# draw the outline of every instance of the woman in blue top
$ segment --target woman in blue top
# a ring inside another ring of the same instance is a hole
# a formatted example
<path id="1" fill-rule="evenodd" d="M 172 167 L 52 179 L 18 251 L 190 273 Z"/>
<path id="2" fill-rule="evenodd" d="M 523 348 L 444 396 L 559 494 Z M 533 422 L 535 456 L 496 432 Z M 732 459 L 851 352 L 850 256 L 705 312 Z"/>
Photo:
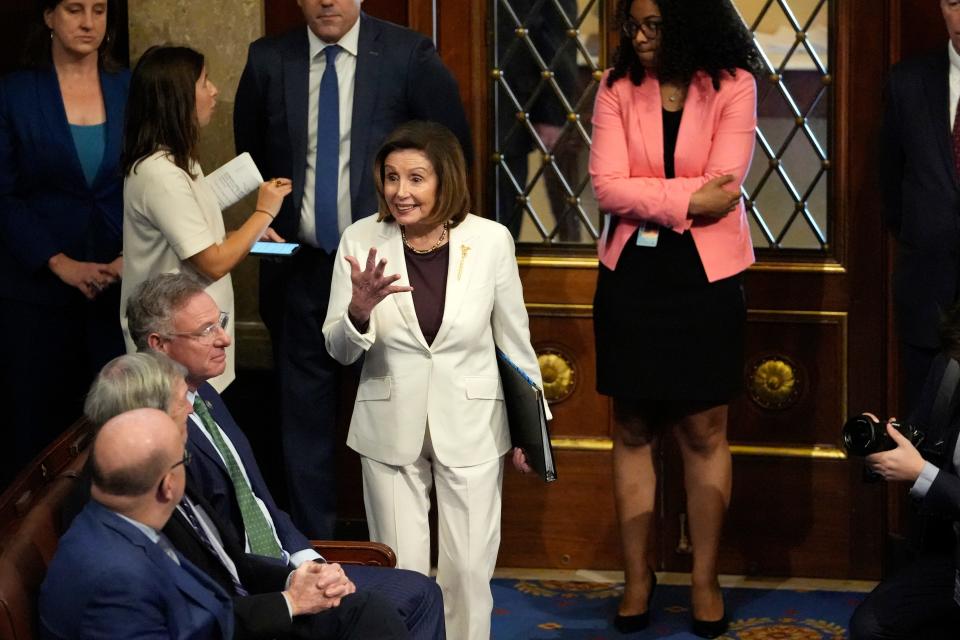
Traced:
<path id="1" fill-rule="evenodd" d="M 83 393 L 99 366 L 124 351 L 119 324 L 119 279 L 121 271 L 122 177 L 117 169 L 129 73 L 118 68 L 109 55 L 116 12 L 113 0 L 41 0 L 38 30 L 27 51 L 29 67 L 0 79 L 0 363 L 0 392 L 5 410 L 6 444 L 0 457 L 0 485 L 80 415 Z"/>

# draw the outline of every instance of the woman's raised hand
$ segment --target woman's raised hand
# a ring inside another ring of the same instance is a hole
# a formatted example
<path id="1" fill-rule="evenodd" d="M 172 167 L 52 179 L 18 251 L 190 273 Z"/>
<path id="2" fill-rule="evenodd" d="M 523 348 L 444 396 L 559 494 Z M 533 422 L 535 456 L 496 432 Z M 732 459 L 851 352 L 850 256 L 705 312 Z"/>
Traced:
<path id="1" fill-rule="evenodd" d="M 722 187 L 736 180 L 734 175 L 727 174 L 708 181 L 690 197 L 689 214 L 693 216 L 705 216 L 720 219 L 733 211 L 740 200 L 741 196 L 739 190 L 732 192 Z"/>
<path id="2" fill-rule="evenodd" d="M 349 316 L 359 328 L 366 325 L 375 306 L 386 297 L 395 293 L 414 291 L 411 286 L 392 285 L 402 276 L 395 274 L 385 276 L 384 272 L 387 261 L 383 259 L 376 261 L 377 251 L 374 247 L 368 251 L 365 267 L 362 271 L 358 260 L 353 256 L 343 257 L 351 266 L 352 297 L 348 309 Z"/>
<path id="3" fill-rule="evenodd" d="M 292 192 L 292 180 L 285 178 L 276 178 L 263 182 L 259 188 L 256 209 L 267 213 L 275 218 L 279 211 L 284 198 Z"/>

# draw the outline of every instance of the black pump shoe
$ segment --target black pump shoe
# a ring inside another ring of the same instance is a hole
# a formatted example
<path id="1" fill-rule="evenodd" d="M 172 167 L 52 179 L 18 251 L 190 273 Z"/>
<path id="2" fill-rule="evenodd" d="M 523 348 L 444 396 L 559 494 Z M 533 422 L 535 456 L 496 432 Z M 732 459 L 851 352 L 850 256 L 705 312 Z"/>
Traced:
<path id="1" fill-rule="evenodd" d="M 655 573 L 651 572 L 652 579 L 652 583 L 647 602 L 647 609 L 644 613 L 633 615 L 623 615 L 617 614 L 614 619 L 613 624 L 616 630 L 622 634 L 627 634 L 640 632 L 649 626 L 650 618 L 650 607 L 655 589 L 657 585 L 657 579 Z"/>
<path id="2" fill-rule="evenodd" d="M 700 620 L 696 618 L 692 618 L 692 624 L 691 629 L 693 633 L 699 637 L 711 639 L 716 638 L 724 634 L 728 630 L 729 624 L 729 620 L 725 614 L 721 619 L 712 621 Z"/>

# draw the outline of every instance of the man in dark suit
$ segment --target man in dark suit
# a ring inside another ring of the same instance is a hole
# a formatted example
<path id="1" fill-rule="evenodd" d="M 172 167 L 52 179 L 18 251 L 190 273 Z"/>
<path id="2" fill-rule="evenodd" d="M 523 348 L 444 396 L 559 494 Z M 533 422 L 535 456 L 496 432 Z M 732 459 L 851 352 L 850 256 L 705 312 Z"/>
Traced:
<path id="1" fill-rule="evenodd" d="M 127 638 L 233 638 L 232 603 L 226 593 L 187 560 L 178 555 L 160 532 L 183 495 L 187 455 L 181 429 L 163 412 L 153 409 L 139 409 L 113 418 L 100 429 L 91 448 L 92 498 L 60 541 L 41 588 L 39 601 L 40 621 L 45 637 L 64 639 Z"/>
<path id="2" fill-rule="evenodd" d="M 960 4 L 954 0 L 939 0 L 950 38 L 945 50 L 903 61 L 892 68 L 888 83 L 881 141 L 881 178 L 887 222 L 898 243 L 894 283 L 895 306 L 900 344 L 902 401 L 899 412 L 906 414 L 913 410 L 930 364 L 938 350 L 936 327 L 940 316 L 958 297 L 958 279 L 960 272 L 960 136 L 956 113 L 960 90 Z"/>
<path id="3" fill-rule="evenodd" d="M 277 37 L 264 38 L 252 43 L 238 88 L 233 116 L 237 152 L 249 151 L 264 176 L 291 176 L 294 185 L 272 227 L 282 238 L 302 243 L 302 250 L 289 261 L 260 264 L 260 313 L 271 335 L 279 384 L 282 438 L 291 511 L 298 526 L 313 538 L 333 538 L 335 517 L 334 437 L 340 368 L 327 354 L 321 332 L 339 235 L 352 221 L 373 214 L 378 208 L 372 175 L 372 158 L 385 137 L 398 125 L 412 119 L 433 120 L 448 126 L 457 136 L 470 158 L 469 132 L 456 83 L 439 58 L 431 42 L 418 33 L 360 13 L 361 0 L 299 0 L 307 25 Z"/>
<path id="4" fill-rule="evenodd" d="M 246 552 L 273 559 L 282 566 L 298 567 L 308 562 L 321 559 L 284 511 L 278 508 L 261 474 L 249 442 L 214 389 L 205 381 L 222 373 L 225 363 L 225 348 L 231 339 L 224 330 L 226 319 L 201 284 L 183 274 L 161 274 L 143 283 L 128 301 L 127 312 L 131 336 L 142 351 L 150 349 L 163 353 L 186 368 L 188 396 L 195 409 L 187 421 L 188 448 L 194 456 L 189 471 L 190 486 L 209 503 L 209 512 L 220 521 L 221 528 L 240 541 Z M 400 615 L 413 638 L 438 639 L 444 636 L 442 597 L 435 582 L 415 572 L 371 567 L 349 567 L 347 575 L 360 592 L 374 592 L 386 598 Z"/>
<path id="5" fill-rule="evenodd" d="M 922 550 L 914 562 L 895 574 L 884 579 L 855 611 L 850 622 L 851 640 L 931 640 L 956 638 L 960 622 L 960 523 L 960 396 L 957 389 L 960 378 L 960 305 L 955 305 L 947 311 L 941 330 L 944 349 L 934 360 L 921 393 L 917 409 L 906 422 L 924 430 L 923 454 L 896 430 L 888 426 L 887 432 L 896 444 L 896 448 L 867 456 L 867 465 L 885 480 L 911 482 L 910 494 L 925 516 L 938 520 L 940 525 L 953 524 L 953 532 L 946 526 L 941 526 L 950 538 L 945 544 Z"/>
<path id="6" fill-rule="evenodd" d="M 177 551 L 233 597 L 234 640 L 253 640 L 345 638 L 408 638 L 407 630 L 391 603 L 371 591 L 355 593 L 355 587 L 337 564 L 305 562 L 293 572 L 288 564 L 244 552 L 243 545 L 233 536 L 232 527 L 223 524 L 201 494 L 193 490 L 188 473 L 184 495 L 161 531 Z M 186 441 L 186 418 L 190 408 L 185 406 L 185 369 L 157 352 L 126 354 L 109 362 L 98 375 L 87 396 L 84 412 L 94 425 L 101 425 L 118 415 L 135 409 L 152 408 L 166 412 L 177 424 L 181 443 Z M 77 500 L 85 502 L 90 494 L 85 486 Z"/>

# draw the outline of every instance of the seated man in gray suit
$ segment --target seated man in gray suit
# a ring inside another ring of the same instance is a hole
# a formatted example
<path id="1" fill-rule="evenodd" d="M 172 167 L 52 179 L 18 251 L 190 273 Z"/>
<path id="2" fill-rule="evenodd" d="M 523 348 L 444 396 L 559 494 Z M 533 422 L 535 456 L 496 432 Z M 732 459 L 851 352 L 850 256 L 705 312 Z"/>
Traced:
<path id="1" fill-rule="evenodd" d="M 303 534 L 293 525 L 288 514 L 277 507 L 260 471 L 250 443 L 217 393 L 206 381 L 222 373 L 225 365 L 225 349 L 231 339 L 225 328 L 229 319 L 204 290 L 204 285 L 184 274 L 161 274 L 144 282 L 127 301 L 128 326 L 131 336 L 141 351 L 152 350 L 162 353 L 186 368 L 187 395 L 194 408 L 187 421 L 188 448 L 194 456 L 189 472 L 191 486 L 208 501 L 212 513 L 248 553 L 267 557 L 295 567 L 319 557 Z M 400 615 L 414 639 L 441 639 L 445 636 L 442 596 L 434 580 L 412 571 L 352 565 L 345 572 L 360 592 L 373 591 L 389 600 Z"/>
<path id="2" fill-rule="evenodd" d="M 235 640 L 308 639 L 351 637 L 356 638 L 407 638 L 408 634 L 396 611 L 383 599 L 372 593 L 355 594 L 355 588 L 338 565 L 307 562 L 291 572 L 289 566 L 258 556 L 244 553 L 242 546 L 230 534 L 230 527 L 220 524 L 203 497 L 192 489 L 188 474 L 185 492 L 162 531 L 178 552 L 211 578 L 227 593 L 233 596 Z M 117 415 L 138 408 L 154 408 L 167 412 L 176 422 L 182 443 L 186 438 L 186 417 L 192 408 L 186 402 L 185 369 L 161 354 L 151 352 L 122 355 L 105 365 L 90 388 L 85 405 L 85 414 L 96 426 L 107 422 Z"/>

